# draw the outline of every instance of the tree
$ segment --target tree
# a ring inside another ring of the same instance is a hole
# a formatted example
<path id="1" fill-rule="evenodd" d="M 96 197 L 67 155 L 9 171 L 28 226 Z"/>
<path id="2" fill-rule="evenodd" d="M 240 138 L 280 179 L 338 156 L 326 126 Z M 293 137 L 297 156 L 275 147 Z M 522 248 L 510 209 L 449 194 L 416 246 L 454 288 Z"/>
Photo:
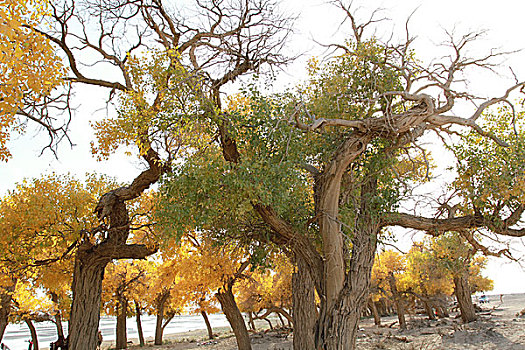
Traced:
<path id="1" fill-rule="evenodd" d="M 127 349 L 127 329 L 126 322 L 129 311 L 129 302 L 132 297 L 132 291 L 136 285 L 142 284 L 145 276 L 145 270 L 143 264 L 124 261 L 110 264 L 106 268 L 103 288 L 106 292 L 105 309 L 107 314 L 116 316 L 117 320 L 116 327 L 116 349 Z"/>
<path id="2" fill-rule="evenodd" d="M 394 303 L 398 317 L 400 329 L 406 330 L 407 327 L 405 317 L 406 307 L 406 303 L 402 294 L 405 290 L 400 290 L 399 285 L 400 275 L 404 274 L 405 266 L 405 257 L 400 253 L 390 250 L 386 250 L 376 257 L 372 272 L 372 275 L 378 285 L 378 288 L 384 292 L 382 293 L 388 293 L 391 297 Z"/>
<path id="3" fill-rule="evenodd" d="M 441 317 L 446 315 L 447 311 L 445 303 L 443 299 L 453 293 L 453 282 L 449 272 L 443 266 L 440 261 L 426 243 L 415 243 L 406 256 L 407 266 L 403 278 L 403 282 L 407 287 L 408 291 L 416 296 L 422 303 L 430 319 L 435 319 L 435 315 L 433 309 L 436 309 L 437 314 Z"/>
<path id="4" fill-rule="evenodd" d="M 45 0 L 25 0 L 21 1 L 7 0 L 1 0 L 0 5 L 0 50 L 3 54 L 0 58 L 0 161 L 7 161 L 11 156 L 7 143 L 10 138 L 11 133 L 23 132 L 27 122 L 33 123 L 43 128 L 48 134 L 50 138 L 49 148 L 53 149 L 54 143 L 66 135 L 68 120 L 62 126 L 57 126 L 56 116 L 49 116 L 49 110 L 54 106 L 60 107 L 60 103 L 65 96 L 56 95 L 53 90 L 64 84 L 63 77 L 65 73 L 61 62 L 49 40 L 43 37 L 33 30 L 42 20 L 49 9 Z"/>
<path id="5" fill-rule="evenodd" d="M 190 239 L 194 242 L 193 253 L 187 257 L 191 259 L 185 261 L 191 264 L 186 266 L 185 272 L 193 275 L 193 279 L 183 278 L 191 284 L 187 289 L 196 291 L 195 297 L 204 292 L 211 291 L 220 304 L 221 308 L 232 328 L 236 338 L 238 348 L 244 350 L 251 350 L 251 343 L 245 322 L 235 299 L 234 286 L 239 280 L 245 278 L 245 272 L 250 264 L 249 256 L 244 249 L 231 245 L 221 245 L 209 238 L 200 240 Z"/>
<path id="6" fill-rule="evenodd" d="M 270 236 L 260 237 L 262 243 L 268 241 L 291 250 L 297 258 L 304 261 L 321 301 L 321 311 L 317 322 L 315 342 L 310 348 L 333 349 L 353 349 L 360 314 L 368 298 L 368 291 L 378 235 L 389 225 L 415 229 L 436 235 L 449 231 L 484 227 L 502 235 L 522 236 L 525 231 L 498 224 L 502 219 L 477 211 L 458 216 L 445 216 L 443 211 L 436 217 L 427 217 L 398 210 L 400 201 L 410 195 L 410 189 L 427 164 L 426 152 L 416 142 L 430 130 L 442 136 L 450 132 L 450 127 L 468 128 L 494 145 L 507 146 L 506 142 L 480 125 L 481 115 L 491 106 L 500 102 L 511 103 L 507 100 L 511 92 L 522 89 L 525 83 L 516 83 L 499 97 L 486 100 L 468 117 L 451 116 L 456 101 L 472 94 L 464 90 L 461 83 L 463 73 L 473 67 L 490 67 L 497 52 L 477 59 L 463 55 L 478 35 L 470 34 L 457 38 L 451 36 L 449 41 L 450 55 L 427 67 L 418 62 L 411 48 L 412 38 L 397 46 L 382 43 L 374 37 L 366 37 L 363 33 L 375 20 L 362 24 L 357 21 L 350 8 L 336 1 L 349 17 L 355 36 L 344 45 L 335 45 L 344 52 L 323 66 L 311 65 L 311 81 L 293 95 L 263 96 L 253 87 L 247 87 L 246 104 L 228 114 L 229 132 L 235 142 L 221 148 L 223 160 L 218 158 L 220 151 L 209 148 L 181 166 L 167 182 L 187 196 L 178 203 L 171 201 L 168 206 L 176 207 L 203 226 L 214 216 L 226 215 L 217 208 L 217 203 L 227 203 L 230 213 L 249 218 L 251 208 L 273 232 Z M 507 223 L 521 216 L 523 209 L 519 207 L 507 207 L 513 214 Z M 184 198 L 175 191 L 166 191 L 166 197 Z M 190 202 L 199 202 L 200 216 L 195 209 Z M 413 168 L 398 168 L 399 164 L 414 164 Z"/>
<path id="7" fill-rule="evenodd" d="M 146 168 L 129 185 L 113 189 L 102 195 L 95 209 L 100 225 L 84 228 L 85 237 L 76 253 L 73 286 L 73 298 L 70 321 L 70 346 L 76 349 L 92 349 L 96 344 L 102 277 L 105 266 L 113 259 L 145 257 L 156 250 L 142 244 L 126 244 L 131 225 L 125 204 L 137 198 L 164 173 L 170 169 L 171 161 L 179 156 L 178 151 L 184 151 L 188 139 L 201 124 L 189 123 L 205 114 L 218 123 L 221 143 L 230 144 L 231 140 L 221 127 L 223 119 L 217 111 L 220 104 L 220 91 L 224 85 L 249 72 L 255 71 L 265 64 L 276 65 L 284 60 L 277 52 L 287 34 L 288 20 L 279 16 L 271 1 L 250 1 L 246 3 L 196 2 L 202 21 L 193 16 L 173 15 L 160 1 L 132 2 L 125 1 L 73 2 L 56 0 L 52 2 L 49 20 L 53 29 L 37 28 L 35 30 L 56 45 L 64 56 L 69 75 L 65 79 L 74 85 L 83 84 L 109 89 L 110 97 L 119 95 L 121 110 L 118 117 L 99 125 L 99 144 L 92 146 L 102 157 L 120 145 L 134 145 L 138 155 L 147 163 Z M 97 64 L 82 65 L 84 57 L 94 57 L 101 57 Z M 100 66 L 114 68 L 114 74 L 96 72 Z M 101 233 L 105 238 L 102 242 L 89 243 L 90 238 Z M 145 56 L 134 53 L 147 50 Z"/>
<path id="8" fill-rule="evenodd" d="M 474 273 L 476 273 L 476 279 L 482 288 L 491 289 L 491 281 L 484 278 L 479 274 L 485 263 L 485 259 L 475 259 L 476 251 L 469 245 L 463 237 L 456 233 L 447 233 L 433 239 L 431 245 L 432 252 L 434 259 L 440 263 L 450 274 L 454 283 L 454 291 L 461 313 L 462 320 L 466 323 L 471 322 L 477 319 L 471 296 L 473 292 L 469 282 Z"/>
<path id="9" fill-rule="evenodd" d="M 94 196 L 109 182 L 106 178 L 89 177 L 86 185 L 68 176 L 58 176 L 53 174 L 42 178 L 25 181 L 3 198 L 0 204 L 0 210 L 1 214 L 0 223 L 2 239 L 0 245 L 0 249 L 3 257 L 1 263 L 2 272 L 6 278 L 2 278 L 2 305 L 1 334 L 7 324 L 7 320 L 12 293 L 15 289 L 18 281 L 25 281 L 31 278 L 38 281 L 36 284 L 48 290 L 57 292 L 64 287 L 61 283 L 67 283 L 68 279 L 59 272 L 61 268 L 68 270 L 68 260 L 75 248 L 83 225 L 89 224 L 92 216 L 90 207 L 95 201 Z M 53 275 L 61 275 L 58 279 L 46 280 Z M 46 266 L 58 262 L 61 266 Z"/>
<path id="10" fill-rule="evenodd" d="M 292 277 L 293 267 L 287 259 L 283 255 L 274 253 L 266 259 L 269 266 L 266 268 L 262 267 L 255 270 L 248 275 L 245 279 L 241 281 L 238 287 L 239 292 L 238 301 L 239 307 L 241 311 L 256 314 L 255 319 L 266 319 L 271 313 L 276 313 L 281 320 L 284 327 L 285 325 L 282 317 L 285 317 L 290 324 L 292 323 L 292 317 L 286 309 L 290 310 L 292 306 Z M 262 312 L 262 315 L 257 315 Z"/>

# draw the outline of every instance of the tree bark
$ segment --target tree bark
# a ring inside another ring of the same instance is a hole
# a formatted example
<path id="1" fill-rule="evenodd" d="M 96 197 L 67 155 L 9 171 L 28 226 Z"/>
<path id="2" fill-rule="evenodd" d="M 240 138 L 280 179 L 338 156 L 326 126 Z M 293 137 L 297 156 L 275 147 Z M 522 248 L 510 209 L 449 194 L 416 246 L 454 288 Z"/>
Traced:
<path id="1" fill-rule="evenodd" d="M 37 350 L 39 349 L 37 333 L 33 323 L 31 320 L 32 319 L 24 319 L 24 320 L 28 327 L 30 331 L 32 343 L 32 350 Z"/>
<path id="2" fill-rule="evenodd" d="M 374 203 L 377 192 L 377 180 L 373 177 L 368 177 L 361 186 L 360 210 L 356 222 L 355 236 L 352 240 L 352 251 L 349 264 L 349 271 L 346 275 L 343 287 L 334 303 L 328 306 L 321 303 L 321 313 L 316 331 L 316 349 L 331 350 L 354 350 L 357 333 L 359 320 L 363 309 L 369 297 L 371 273 L 374 260 L 377 242 L 377 236 L 380 231 L 380 227 L 377 208 Z"/>
<path id="3" fill-rule="evenodd" d="M 99 220 L 103 224 L 93 230 L 93 232 L 104 234 L 104 239 L 99 243 L 94 244 L 89 239 L 90 231 L 83 231 L 80 245 L 76 253 L 72 287 L 73 295 L 69 326 L 69 348 L 76 350 L 92 350 L 96 348 L 98 341 L 98 329 L 103 276 L 106 265 L 113 259 L 136 259 L 143 258 L 156 252 L 157 248 L 139 244 L 126 244 L 130 231 L 130 221 L 125 202 L 137 198 L 151 185 L 158 181 L 161 175 L 166 169 L 158 154 L 151 146 L 146 132 L 138 136 L 144 148 L 143 157 L 150 167 L 137 176 L 129 186 L 120 187 L 102 195 L 94 210 Z"/>
<path id="4" fill-rule="evenodd" d="M 157 302 L 157 315 L 156 320 L 155 335 L 154 344 L 157 345 L 162 345 L 163 331 L 164 330 L 163 323 L 165 307 L 165 304 L 169 297 L 170 293 L 168 292 L 163 292 L 159 297 L 158 301 Z"/>
<path id="5" fill-rule="evenodd" d="M 201 311 L 201 314 L 203 317 L 207 328 L 208 334 L 209 339 L 213 339 L 214 338 L 213 334 L 213 330 L 210 323 L 207 313 L 205 311 Z"/>
<path id="6" fill-rule="evenodd" d="M 4 289 L 0 290 L 0 341 L 2 340 L 5 330 L 9 322 L 9 317 L 11 310 L 12 294 L 15 290 L 17 281 L 16 279 L 12 279 L 12 284 Z"/>
<path id="7" fill-rule="evenodd" d="M 127 349 L 127 323 L 126 325 L 127 317 L 127 312 L 128 302 L 126 298 L 122 295 L 118 295 L 117 299 L 118 303 L 117 310 L 116 335 L 116 349 Z"/>
<path id="8" fill-rule="evenodd" d="M 343 235 L 341 233 L 341 225 L 338 221 L 342 178 L 348 168 L 349 164 L 359 156 L 366 148 L 366 144 L 370 141 L 372 137 L 366 134 L 355 134 L 349 136 L 340 147 L 336 151 L 332 160 L 326 167 L 321 175 L 317 177 L 316 182 L 315 191 L 318 198 L 316 202 L 316 212 L 320 213 L 319 224 L 319 232 L 322 238 L 323 244 L 322 248 L 324 260 L 324 286 L 327 308 L 331 308 L 343 287 L 345 276 L 345 267 Z"/>
<path id="9" fill-rule="evenodd" d="M 388 276 L 388 281 L 392 294 L 399 322 L 400 329 L 405 330 L 407 329 L 406 321 L 405 316 L 405 310 L 403 298 L 400 294 L 397 289 L 396 280 L 393 272 L 390 272 Z"/>
<path id="10" fill-rule="evenodd" d="M 136 322 L 137 326 L 137 330 L 139 338 L 139 344 L 142 348 L 145 344 L 144 336 L 143 332 L 141 318 L 141 309 L 140 304 L 136 301 L 134 301 L 135 305 Z"/>
<path id="11" fill-rule="evenodd" d="M 251 343 L 244 319 L 236 303 L 232 290 L 232 286 L 229 284 L 219 289 L 216 296 L 221 305 L 222 310 L 229 322 L 232 328 L 236 338 L 238 350 L 251 350 Z"/>
<path id="12" fill-rule="evenodd" d="M 430 305 L 428 301 L 422 300 L 423 305 L 428 316 L 430 320 L 436 320 L 436 317 L 433 311 L 433 309 L 431 305 Z"/>
<path id="13" fill-rule="evenodd" d="M 83 251 L 90 249 L 85 245 L 79 248 L 75 262 L 72 287 L 73 295 L 73 299 L 69 324 L 69 348 L 77 350 L 92 350 L 97 347 L 98 339 L 98 328 L 100 316 L 100 306 L 102 290 L 102 282 L 105 268 L 111 258 L 100 257 L 95 254 Z"/>
<path id="14" fill-rule="evenodd" d="M 371 297 L 370 299 L 369 297 L 369 301 L 368 301 L 371 312 L 374 319 L 374 323 L 376 326 L 380 326 L 381 324 L 381 318 L 377 309 L 376 304 Z"/>
<path id="15" fill-rule="evenodd" d="M 460 309 L 462 321 L 465 323 L 468 323 L 476 320 L 477 318 L 472 300 L 470 287 L 468 283 L 468 279 L 465 274 L 461 274 L 463 275 L 454 276 L 455 291 L 455 295 Z"/>
<path id="16" fill-rule="evenodd" d="M 317 311 L 315 303 L 314 284 L 307 268 L 306 263 L 303 259 L 296 255 L 296 259 L 297 269 L 292 278 L 293 318 L 293 350 L 315 349 L 315 325 L 317 317 Z"/>
<path id="17" fill-rule="evenodd" d="M 59 302 L 57 293 L 51 292 L 51 299 L 55 306 L 55 318 L 54 322 L 56 326 L 57 330 L 57 335 L 59 339 L 60 339 L 64 338 L 64 334 L 63 330 L 61 313 L 59 307 Z"/>

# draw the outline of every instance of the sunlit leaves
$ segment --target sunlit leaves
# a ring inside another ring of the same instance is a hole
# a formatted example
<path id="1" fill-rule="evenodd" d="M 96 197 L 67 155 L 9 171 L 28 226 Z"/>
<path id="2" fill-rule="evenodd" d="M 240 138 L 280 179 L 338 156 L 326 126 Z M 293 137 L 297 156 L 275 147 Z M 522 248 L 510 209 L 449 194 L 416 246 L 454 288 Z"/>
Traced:
<path id="1" fill-rule="evenodd" d="M 49 95 L 51 90 L 61 83 L 64 73 L 60 58 L 56 54 L 49 41 L 32 29 L 40 23 L 47 10 L 47 0 L 0 0 L 0 161 L 6 161 L 11 156 L 7 144 L 11 132 L 22 130 L 23 124 L 19 123 L 16 115 L 24 106 L 24 101 L 30 100 L 34 102 L 41 102 L 44 96 Z"/>
<path id="2" fill-rule="evenodd" d="M 92 151 L 101 159 L 107 158 L 120 146 L 138 146 L 141 155 L 152 145 L 158 152 L 172 154 L 189 149 L 207 141 L 203 134 L 203 128 L 207 125 L 201 117 L 203 96 L 200 91 L 201 85 L 199 77 L 188 72 L 180 62 L 180 58 L 176 53 L 169 51 L 152 51 L 143 53 L 139 56 L 128 56 L 126 67 L 131 80 L 127 90 L 119 93 L 119 105 L 117 117 L 103 120 L 94 124 L 98 144 L 92 143 Z"/>
<path id="3" fill-rule="evenodd" d="M 482 213 L 489 216 L 494 212 L 505 206 L 513 210 L 518 205 L 525 202 L 525 143 L 523 123 L 524 117 L 524 111 L 518 111 L 515 116 L 510 108 L 505 107 L 496 110 L 484 116 L 482 127 L 508 143 L 510 147 L 501 147 L 492 140 L 473 132 L 470 133 L 453 149 L 458 160 L 457 167 L 458 176 L 453 185 L 465 200 L 467 205 L 472 204 Z"/>
<path id="4" fill-rule="evenodd" d="M 98 226 L 98 221 L 92 210 L 100 193 L 107 190 L 107 186 L 115 185 L 112 181 L 102 177 L 88 176 L 85 184 L 67 175 L 58 175 L 52 174 L 41 178 L 25 181 L 17 185 L 16 189 L 10 192 L 0 201 L 0 250 L 4 259 L 4 263 L 9 265 L 11 271 L 22 271 L 26 268 L 50 261 L 65 258 L 71 247 L 80 237 L 84 230 Z M 85 238 L 93 240 L 102 239 L 99 235 Z"/>

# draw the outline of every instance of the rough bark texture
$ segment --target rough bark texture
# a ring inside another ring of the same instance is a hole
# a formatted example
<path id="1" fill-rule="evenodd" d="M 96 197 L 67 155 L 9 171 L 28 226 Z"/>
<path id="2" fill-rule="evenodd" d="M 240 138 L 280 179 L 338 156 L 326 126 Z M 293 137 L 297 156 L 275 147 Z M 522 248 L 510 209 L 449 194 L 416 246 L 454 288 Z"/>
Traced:
<path id="1" fill-rule="evenodd" d="M 400 329 L 405 330 L 407 328 L 405 316 L 405 310 L 404 301 L 397 288 L 395 276 L 391 271 L 388 276 L 388 281 L 392 294 L 400 327 Z"/>
<path id="2" fill-rule="evenodd" d="M 316 195 L 318 195 L 318 200 L 316 201 L 317 211 L 320 215 L 319 222 L 319 231 L 323 241 L 324 275 L 324 289 L 326 298 L 327 308 L 331 308 L 338 297 L 344 283 L 346 266 L 345 267 L 343 234 L 341 236 L 341 226 L 338 220 L 342 178 L 351 162 L 355 160 L 366 148 L 366 144 L 370 141 L 371 137 L 367 135 L 358 135 L 353 137 L 348 137 L 346 141 L 339 147 L 334 156 L 332 161 L 327 165 L 323 172 L 316 180 Z"/>
<path id="3" fill-rule="evenodd" d="M 92 256 L 79 251 L 76 258 L 72 285 L 73 295 L 73 300 L 69 325 L 69 348 L 77 350 L 92 350 L 96 348 L 98 340 L 97 336 L 100 314 L 100 306 L 102 290 L 102 282 L 105 268 L 111 259 L 102 257 Z"/>
<path id="4" fill-rule="evenodd" d="M 205 311 L 201 311 L 201 314 L 203 317 L 207 328 L 208 336 L 209 339 L 213 339 L 214 338 L 213 334 L 213 330 L 212 328 L 206 312 Z"/>
<path id="5" fill-rule="evenodd" d="M 139 338 L 139 344 L 141 347 L 145 345 L 144 335 L 143 332 L 141 318 L 141 310 L 140 305 L 136 300 L 135 303 L 135 312 L 136 318 L 137 330 Z"/>
<path id="6" fill-rule="evenodd" d="M 472 302 L 471 291 L 469 286 L 467 277 L 464 275 L 454 276 L 455 293 L 461 313 L 461 317 L 464 323 L 468 323 L 476 320 L 477 318 L 474 307 Z"/>
<path id="7" fill-rule="evenodd" d="M 126 322 L 127 316 L 127 310 L 128 302 L 124 296 L 120 295 L 118 297 L 117 321 L 116 324 L 116 349 L 127 349 L 127 327 Z"/>
<path id="8" fill-rule="evenodd" d="M 355 342 L 357 334 L 358 324 L 362 311 L 368 300 L 372 267 L 376 250 L 377 238 L 380 228 L 378 219 L 376 215 L 377 211 L 373 204 L 377 190 L 377 182 L 375 178 L 370 178 L 361 185 L 360 214 L 357 218 L 355 236 L 352 241 L 352 251 L 349 266 L 349 271 L 346 275 L 344 285 L 335 302 L 331 306 L 321 305 L 321 313 L 316 332 L 316 347 L 325 350 L 355 350 Z"/>
<path id="9" fill-rule="evenodd" d="M 239 350 L 251 350 L 251 344 L 247 328 L 242 315 L 235 301 L 231 284 L 219 289 L 216 296 L 220 303 L 222 310 L 229 322 L 232 328 L 236 338 L 237 344 Z"/>
<path id="10" fill-rule="evenodd" d="M 26 319 L 24 320 L 28 327 L 30 331 L 32 343 L 32 350 L 38 350 L 39 348 L 38 342 L 38 338 L 36 330 L 33 323 L 30 319 Z"/>
<path id="11" fill-rule="evenodd" d="M 2 340 L 5 329 L 9 322 L 9 317 L 11 309 L 12 295 L 15 289 L 17 280 L 13 280 L 13 284 L 10 286 L 4 289 L 0 292 L 0 341 Z"/>
<path id="12" fill-rule="evenodd" d="M 147 150 L 143 156 L 150 167 L 137 176 L 129 186 L 120 187 L 105 194 L 101 197 L 94 211 L 101 222 L 109 222 L 109 226 L 103 225 L 105 238 L 102 242 L 95 244 L 91 243 L 89 239 L 83 239 L 76 254 L 72 288 L 73 298 L 69 326 L 69 348 L 76 350 L 92 350 L 96 348 L 98 340 L 98 325 L 100 314 L 100 305 L 103 275 L 106 265 L 113 259 L 136 259 L 143 258 L 154 253 L 156 248 L 138 244 L 126 244 L 130 231 L 130 222 L 125 202 L 140 196 L 150 185 L 158 181 L 163 171 L 162 162 L 156 152 L 150 147 L 146 147 L 149 143 L 145 136 L 141 139 Z"/>
<path id="13" fill-rule="evenodd" d="M 296 257 L 297 270 L 292 277 L 293 317 L 293 331 L 294 335 L 293 340 L 293 346 L 294 350 L 315 349 L 315 322 L 317 318 L 317 311 L 315 303 L 314 284 L 308 271 L 306 264 L 303 259 Z"/>

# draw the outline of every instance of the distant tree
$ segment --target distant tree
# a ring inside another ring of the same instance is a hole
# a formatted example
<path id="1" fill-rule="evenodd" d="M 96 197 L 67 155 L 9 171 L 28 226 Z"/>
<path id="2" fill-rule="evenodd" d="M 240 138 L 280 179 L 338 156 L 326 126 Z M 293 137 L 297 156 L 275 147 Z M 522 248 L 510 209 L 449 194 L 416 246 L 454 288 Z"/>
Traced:
<path id="1" fill-rule="evenodd" d="M 405 258 L 403 254 L 391 250 L 387 250 L 377 255 L 372 271 L 372 278 L 376 281 L 378 289 L 380 290 L 393 300 L 398 317 L 400 329 L 405 329 L 407 328 L 405 316 L 406 310 L 406 302 L 403 293 L 405 290 L 401 286 L 400 281 L 405 270 Z"/>
<path id="2" fill-rule="evenodd" d="M 492 289 L 492 281 L 480 275 L 481 269 L 486 263 L 486 258 L 480 256 L 475 258 L 476 251 L 472 248 L 462 236 L 456 233 L 449 232 L 432 239 L 430 248 L 435 261 L 448 271 L 454 282 L 454 291 L 461 313 L 461 318 L 465 323 L 475 321 L 477 318 L 471 297 L 473 292 L 470 281 L 476 281 L 478 288 L 483 288 L 486 290 Z"/>
<path id="3" fill-rule="evenodd" d="M 127 349 L 127 326 L 126 324 L 127 318 L 131 311 L 129 304 L 133 297 L 133 290 L 139 285 L 144 283 L 145 273 L 146 273 L 144 265 L 139 262 L 135 263 L 124 260 L 109 264 L 106 268 L 103 286 L 103 304 L 106 314 L 116 316 L 116 349 Z"/>

